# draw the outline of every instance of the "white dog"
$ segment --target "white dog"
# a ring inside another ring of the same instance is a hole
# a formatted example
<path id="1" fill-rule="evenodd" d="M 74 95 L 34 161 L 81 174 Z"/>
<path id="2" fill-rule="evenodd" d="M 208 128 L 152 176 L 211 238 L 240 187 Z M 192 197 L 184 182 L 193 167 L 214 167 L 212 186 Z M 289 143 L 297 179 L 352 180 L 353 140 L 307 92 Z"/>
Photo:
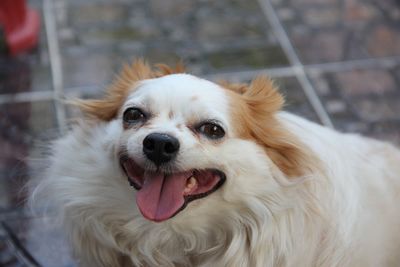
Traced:
<path id="1" fill-rule="evenodd" d="M 253 267 L 282 266 L 294 267 L 331 266 L 400 266 L 400 169 L 400 152 L 392 145 L 351 134 L 342 134 L 280 110 L 284 100 L 269 79 L 259 77 L 249 85 L 224 83 L 218 84 L 183 73 L 180 67 L 174 70 L 162 65 L 158 70 L 153 70 L 141 60 L 125 68 L 103 99 L 77 102 L 86 116 L 69 134 L 53 143 L 49 169 L 32 192 L 32 199 L 45 199 L 55 208 L 63 222 L 75 255 L 81 266 L 99 267 L 136 266 L 249 266 Z"/>

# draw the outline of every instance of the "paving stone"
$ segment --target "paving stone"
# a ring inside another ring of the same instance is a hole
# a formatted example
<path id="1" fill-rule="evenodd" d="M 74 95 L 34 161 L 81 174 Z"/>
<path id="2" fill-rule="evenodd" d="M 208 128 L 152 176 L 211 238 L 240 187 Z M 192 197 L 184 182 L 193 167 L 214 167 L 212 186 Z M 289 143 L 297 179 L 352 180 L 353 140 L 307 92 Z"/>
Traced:
<path id="1" fill-rule="evenodd" d="M 123 58 L 116 53 L 109 53 L 111 52 L 104 53 L 93 51 L 89 53 L 84 50 L 78 50 L 73 53 L 68 54 L 68 56 L 64 57 L 63 62 L 64 78 L 64 83 L 68 86 L 65 90 L 68 91 L 68 87 L 74 87 L 89 85 L 96 85 L 103 86 L 107 84 L 118 70 L 120 64 L 125 61 L 129 61 L 130 55 Z M 80 59 L 85 58 L 85 61 Z"/>
<path id="2" fill-rule="evenodd" d="M 342 19 L 340 15 L 341 10 L 338 8 L 334 7 L 330 7 L 328 8 L 309 8 L 304 11 L 304 20 L 307 25 L 312 28 L 319 27 L 317 28 L 324 27 L 330 27 L 334 26 L 339 23 Z"/>
<path id="3" fill-rule="evenodd" d="M 294 19 L 295 17 L 296 16 L 294 11 L 292 10 L 294 9 L 285 8 L 281 8 L 277 10 L 279 16 L 282 21 L 290 21 Z"/>
<path id="4" fill-rule="evenodd" d="M 125 5 L 117 5 L 112 3 L 104 4 L 106 3 L 98 4 L 87 4 L 83 3 L 77 7 L 78 6 L 73 6 L 68 10 L 69 12 L 67 16 L 69 20 L 73 25 L 77 25 L 81 27 L 93 24 L 101 24 L 101 25 L 115 22 L 119 21 L 123 18 L 126 18 L 128 13 Z"/>
<path id="5" fill-rule="evenodd" d="M 236 38 L 240 36 L 243 38 L 251 38 L 262 37 L 265 33 L 266 29 L 264 25 L 265 21 L 261 18 L 244 16 L 244 17 L 234 12 L 226 12 L 222 13 L 217 9 L 215 10 L 209 10 L 209 12 L 199 12 L 196 17 L 197 21 L 197 39 L 207 41 L 216 39 Z"/>
<path id="6" fill-rule="evenodd" d="M 0 67 L 0 79 L 1 77 L 0 92 L 3 93 L 12 93 L 23 92 L 32 90 L 31 83 L 31 71 L 29 63 L 25 61 L 16 59 L 10 59 L 6 58 L 2 60 Z"/>
<path id="7" fill-rule="evenodd" d="M 192 11 L 195 7 L 195 1 L 177 0 L 149 0 L 152 13 L 156 16 L 162 18 L 166 18 L 178 16 L 185 13 L 192 12 Z"/>
<path id="8" fill-rule="evenodd" d="M 328 83 L 328 82 L 323 75 L 324 74 L 318 73 L 308 73 L 309 76 L 313 82 L 316 93 L 321 96 L 329 96 L 331 93 L 331 89 Z"/>
<path id="9" fill-rule="evenodd" d="M 373 123 L 368 131 L 368 135 L 375 138 L 388 141 L 400 147 L 400 122 L 390 121 L 386 122 L 385 121 L 381 122 Z"/>
<path id="10" fill-rule="evenodd" d="M 163 62 L 170 63 L 179 58 L 183 59 L 196 74 L 204 74 L 219 70 L 243 70 L 288 65 L 288 62 L 256 1 L 232 0 L 211 1 L 207 0 L 185 1 L 160 0 L 142 1 L 134 3 L 126 1 L 111 3 L 105 1 L 93 0 L 83 2 L 58 0 L 56 10 L 64 73 L 64 81 L 65 87 L 76 87 L 109 83 L 111 77 L 120 67 L 123 62 L 136 57 L 146 57 L 152 62 Z"/>
<path id="11" fill-rule="evenodd" d="M 398 66 L 394 68 L 393 71 L 394 76 L 396 80 L 396 81 L 400 81 L 400 66 Z"/>
<path id="12" fill-rule="evenodd" d="M 360 71 L 344 72 L 340 72 L 337 74 L 337 78 L 341 86 L 341 90 L 346 94 L 350 96 L 370 94 L 374 94 L 378 95 L 396 90 L 396 86 L 394 78 L 391 74 L 384 70 L 358 70 Z"/>
<path id="13" fill-rule="evenodd" d="M 60 228 L 51 223 L 51 218 L 23 218 L 19 219 L 9 220 L 5 222 L 12 232 L 18 239 L 20 243 L 27 251 L 41 266 L 48 267 L 74 267 L 79 266 L 71 259 L 69 247 L 66 242 L 66 238 Z"/>
<path id="14" fill-rule="evenodd" d="M 58 133 L 53 102 L 38 102 L 14 104 L 4 104 L 0 105 L 0 145 L 1 149 L 0 158 L 0 187 L 3 193 L 0 198 L 0 212 L 6 210 L 13 208 L 19 208 L 23 205 L 24 192 L 20 190 L 24 184 L 30 178 L 28 168 L 29 160 L 35 151 L 36 146 Z"/>
<path id="15" fill-rule="evenodd" d="M 367 47 L 370 54 L 375 57 L 379 57 L 395 55 L 399 55 L 400 51 L 400 32 L 398 27 L 396 28 L 381 24 L 377 26 L 372 28 L 370 33 L 368 34 L 367 43 Z"/>
<path id="16" fill-rule="evenodd" d="M 329 62 L 341 61 L 344 57 L 344 53 L 342 45 L 346 38 L 343 32 L 333 29 L 329 30 L 318 32 L 309 31 L 303 32 L 296 31 L 292 36 L 295 47 L 301 58 L 306 63 Z"/>
<path id="17" fill-rule="evenodd" d="M 334 0 L 296 0 L 295 3 L 297 3 L 299 5 L 327 5 L 337 2 Z"/>
<path id="18" fill-rule="evenodd" d="M 173 66 L 178 62 L 181 60 L 181 59 L 178 54 L 174 51 L 169 50 L 159 46 L 157 47 L 150 47 L 146 50 L 145 55 L 144 57 L 152 64 L 162 63 L 167 64 Z"/>
<path id="19" fill-rule="evenodd" d="M 205 6 L 214 6 L 222 8 L 234 8 L 232 9 L 240 10 L 245 12 L 256 13 L 259 11 L 260 7 L 257 1 L 250 0 L 223 0 L 219 1 L 211 0 L 199 0 L 198 2 Z"/>
<path id="20" fill-rule="evenodd" d="M 330 100 L 326 101 L 325 106 L 326 109 L 328 113 L 333 114 L 338 114 L 342 113 L 342 114 L 346 112 L 347 110 L 347 105 L 343 101 L 332 99 L 334 100 Z"/>
<path id="21" fill-rule="evenodd" d="M 344 116 L 340 117 L 338 117 L 334 118 L 335 129 L 339 131 L 341 131 L 345 133 L 353 133 L 362 135 L 367 136 L 372 136 L 370 132 L 370 126 L 366 123 L 361 121 L 353 120 L 349 120 L 349 118 Z M 384 140 L 386 139 L 381 139 Z"/>
<path id="22" fill-rule="evenodd" d="M 28 0 L 27 2 L 30 7 L 39 8 L 42 6 L 42 0 Z"/>
<path id="23" fill-rule="evenodd" d="M 297 79 L 298 78 L 292 77 L 286 77 L 284 78 L 280 78 L 274 79 L 275 83 L 278 87 L 280 91 L 285 97 L 285 104 L 284 109 L 298 115 L 302 116 L 315 122 L 320 123 L 317 115 L 314 110 L 309 103 L 304 93 L 300 84 Z"/>
<path id="24" fill-rule="evenodd" d="M 38 91 L 48 91 L 52 89 L 51 71 L 49 64 L 45 63 L 43 64 L 39 63 L 35 60 L 33 60 L 23 57 L 13 58 L 0 59 L 0 80 L 2 81 L 0 84 L 0 94 L 11 94 L 23 92 Z"/>
<path id="25" fill-rule="evenodd" d="M 367 126 L 367 123 L 360 120 L 357 113 L 354 110 L 350 104 L 346 100 L 339 98 L 331 97 L 322 100 L 325 108 L 329 115 L 333 121 L 335 128 L 347 132 L 359 132 L 364 131 Z"/>
<path id="26" fill-rule="evenodd" d="M 310 77 L 327 111 L 331 117 L 336 128 L 346 132 L 355 132 L 378 138 L 400 144 L 400 107 L 399 102 L 400 98 L 399 81 L 394 71 L 399 69 L 399 65 L 391 68 L 372 68 L 364 70 L 356 70 L 343 72 L 314 75 Z M 322 85 L 328 89 L 319 90 L 317 86 Z"/>
<path id="27" fill-rule="evenodd" d="M 125 42 L 130 42 L 139 40 L 144 39 L 149 39 L 157 37 L 157 32 L 150 29 L 143 30 L 136 27 L 123 26 L 121 27 L 108 29 L 96 30 L 88 30 L 85 35 L 80 38 L 82 46 L 90 46 L 109 45 L 111 46 L 116 43 Z"/>
<path id="28" fill-rule="evenodd" d="M 362 120 L 366 122 L 370 122 L 383 121 L 391 120 L 400 119 L 400 107 L 398 97 L 400 97 L 400 93 L 396 98 L 392 99 L 383 97 L 378 97 L 366 99 L 358 99 L 354 100 L 352 104 Z"/>
<path id="29" fill-rule="evenodd" d="M 400 18 L 400 8 L 398 8 L 398 1 L 396 0 L 386 0 L 384 1 L 376 1 L 372 2 L 373 4 L 381 9 L 385 17 L 386 18 L 391 21 L 394 22 L 398 21 Z"/>
<path id="30" fill-rule="evenodd" d="M 274 6 L 279 10 L 283 9 L 287 10 L 283 13 L 278 12 L 278 16 L 282 17 L 283 24 L 300 56 L 301 61 L 306 64 L 369 58 L 374 57 L 381 57 L 400 56 L 400 11 L 400 7 L 396 1 L 350 0 L 343 1 L 331 0 L 327 1 L 315 0 L 283 0 L 274 2 Z M 294 17 L 287 19 L 288 10 L 292 10 Z"/>
<path id="31" fill-rule="evenodd" d="M 283 66 L 288 64 L 287 58 L 282 50 L 279 46 L 271 46 L 269 47 L 261 47 L 257 48 L 228 50 L 211 53 L 208 56 L 209 61 L 211 66 L 216 69 L 227 69 L 231 70 L 239 68 L 257 68 L 277 66 Z"/>
<path id="32" fill-rule="evenodd" d="M 353 24 L 358 23 L 365 23 L 373 19 L 376 19 L 379 15 L 379 11 L 370 4 L 365 2 L 362 3 L 357 1 L 345 1 L 345 7 L 346 5 L 344 17 L 345 19 Z"/>

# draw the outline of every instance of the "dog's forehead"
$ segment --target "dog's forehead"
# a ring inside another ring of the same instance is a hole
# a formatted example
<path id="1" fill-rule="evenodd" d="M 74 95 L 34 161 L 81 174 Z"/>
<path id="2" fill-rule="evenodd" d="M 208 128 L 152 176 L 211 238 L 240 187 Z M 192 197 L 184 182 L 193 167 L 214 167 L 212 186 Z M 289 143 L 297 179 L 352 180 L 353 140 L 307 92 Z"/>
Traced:
<path id="1" fill-rule="evenodd" d="M 173 74 L 158 78 L 141 81 L 137 88 L 127 99 L 127 105 L 137 102 L 154 106 L 163 109 L 168 108 L 173 110 L 183 108 L 191 108 L 193 109 L 200 108 L 212 110 L 218 112 L 225 113 L 228 105 L 228 101 L 224 89 L 218 85 L 209 81 L 187 74 Z"/>
<path id="2" fill-rule="evenodd" d="M 173 74 L 158 78 L 146 80 L 142 81 L 136 91 L 132 96 L 135 97 L 156 97 L 161 96 L 171 98 L 178 96 L 181 98 L 205 98 L 209 100 L 213 98 L 219 98 L 224 97 L 222 89 L 216 84 L 206 80 L 187 74 Z"/>

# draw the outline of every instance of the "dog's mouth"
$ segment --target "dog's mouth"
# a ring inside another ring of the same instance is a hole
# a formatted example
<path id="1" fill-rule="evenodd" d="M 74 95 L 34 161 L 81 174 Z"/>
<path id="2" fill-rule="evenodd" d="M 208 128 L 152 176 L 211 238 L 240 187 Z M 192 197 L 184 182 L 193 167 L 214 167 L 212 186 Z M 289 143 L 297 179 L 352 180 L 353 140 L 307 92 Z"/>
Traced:
<path id="1" fill-rule="evenodd" d="M 215 169 L 211 169 L 199 170 L 195 169 L 181 172 L 171 173 L 148 171 L 139 166 L 135 161 L 123 155 L 120 159 L 120 163 L 123 169 L 126 174 L 131 185 L 138 191 L 136 195 L 136 203 L 143 216 L 148 219 L 156 222 L 160 222 L 168 219 L 174 216 L 185 208 L 188 203 L 196 199 L 202 198 L 207 196 L 218 189 L 225 181 L 226 177 L 224 173 Z"/>

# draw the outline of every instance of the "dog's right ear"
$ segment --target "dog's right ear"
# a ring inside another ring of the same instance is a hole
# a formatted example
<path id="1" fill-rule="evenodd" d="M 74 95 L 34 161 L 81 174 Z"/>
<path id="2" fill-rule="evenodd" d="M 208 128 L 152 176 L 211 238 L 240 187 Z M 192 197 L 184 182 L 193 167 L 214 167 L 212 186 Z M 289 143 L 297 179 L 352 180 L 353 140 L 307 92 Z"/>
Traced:
<path id="1" fill-rule="evenodd" d="M 106 92 L 105 96 L 102 99 L 76 100 L 68 102 L 78 107 L 86 116 L 104 121 L 109 121 L 116 117 L 128 94 L 135 89 L 135 84 L 139 81 L 147 79 L 155 78 L 175 73 L 180 73 L 186 71 L 183 65 L 180 61 L 174 69 L 164 64 L 160 64 L 156 65 L 157 69 L 153 70 L 144 60 L 140 59 L 134 61 L 131 65 L 125 64 L 120 74 L 118 74 Z"/>
<path id="2" fill-rule="evenodd" d="M 309 173 L 316 161 L 311 151 L 278 120 L 276 113 L 281 109 L 284 104 L 284 99 L 272 81 L 266 77 L 258 77 L 251 82 L 243 93 L 238 92 L 228 87 L 229 91 L 234 91 L 234 93 L 230 93 L 231 99 L 231 112 L 233 115 L 233 124 L 235 125 L 238 136 L 244 139 L 249 139 L 262 146 L 266 153 L 278 168 L 289 178 L 303 177 Z"/>
<path id="3" fill-rule="evenodd" d="M 135 83 L 141 80 L 146 79 L 154 78 L 154 73 L 148 64 L 143 60 L 140 59 L 135 61 L 130 65 L 124 65 L 124 66 L 120 74 L 118 74 L 106 92 L 105 96 L 101 99 L 75 100 L 70 102 L 79 108 L 84 114 L 90 118 L 93 118 L 105 121 L 109 121 L 117 116 L 119 109 L 125 100 L 127 96 L 134 88 Z"/>

